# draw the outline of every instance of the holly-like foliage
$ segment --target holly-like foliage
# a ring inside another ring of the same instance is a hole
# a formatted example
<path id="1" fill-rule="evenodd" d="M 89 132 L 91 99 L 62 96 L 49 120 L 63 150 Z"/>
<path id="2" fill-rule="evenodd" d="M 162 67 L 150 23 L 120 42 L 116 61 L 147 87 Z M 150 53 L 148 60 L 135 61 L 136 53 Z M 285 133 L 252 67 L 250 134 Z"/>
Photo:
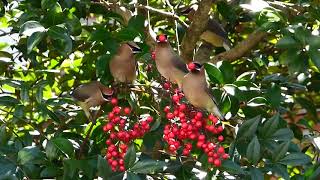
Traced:
<path id="1" fill-rule="evenodd" d="M 0 179 L 93 179 L 99 177 L 106 179 L 203 179 L 272 179 L 276 178 L 291 179 L 316 179 L 320 177 L 319 156 L 319 145 L 320 72 L 319 2 L 299 0 L 282 1 L 212 1 L 211 16 L 221 23 L 232 43 L 231 50 L 227 51 L 219 47 L 211 49 L 211 56 L 197 61 L 204 62 L 211 91 L 227 121 L 220 121 L 214 116 L 191 106 L 182 93 L 175 91 L 176 85 L 166 82 L 160 75 L 153 60 L 155 56 L 149 28 L 157 34 L 167 34 L 170 43 L 177 52 L 185 53 L 181 45 L 188 30 L 184 23 L 190 26 L 194 22 L 181 12 L 193 4 L 203 1 L 177 0 L 171 1 L 149 0 L 127 1 L 83 0 L 79 1 L 63 0 L 28 0 L 24 1 L 2 0 L 0 6 Z M 93 110 L 96 115 L 96 123 L 91 123 L 69 94 L 75 87 L 97 79 L 105 85 L 115 89 L 114 99 L 97 110 Z M 109 61 L 117 51 L 120 44 L 127 41 L 135 41 L 143 51 L 135 56 L 138 62 L 138 75 L 134 86 L 115 85 L 109 70 Z M 261 37 L 252 47 L 247 41 L 254 34 Z M 234 59 L 224 53 L 234 53 L 239 55 Z M 215 59 L 216 55 L 221 55 L 221 59 Z M 245 48 L 245 53 L 239 54 Z"/>

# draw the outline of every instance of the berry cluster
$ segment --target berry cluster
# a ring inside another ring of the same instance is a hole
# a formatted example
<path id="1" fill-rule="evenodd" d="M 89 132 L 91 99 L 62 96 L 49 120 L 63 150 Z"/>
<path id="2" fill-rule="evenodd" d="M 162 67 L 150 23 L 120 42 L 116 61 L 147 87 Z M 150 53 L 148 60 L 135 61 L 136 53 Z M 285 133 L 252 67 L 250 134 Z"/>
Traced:
<path id="1" fill-rule="evenodd" d="M 131 120 L 129 120 L 131 113 L 131 109 L 128 107 L 122 107 L 118 106 L 118 101 L 116 98 L 112 98 L 111 103 L 113 106 L 112 112 L 109 112 L 107 117 L 109 122 L 103 126 L 103 131 L 109 134 L 109 138 L 106 141 L 107 146 L 108 146 L 106 154 L 106 158 L 111 167 L 113 171 L 117 171 L 117 169 L 120 171 L 125 171 L 124 161 L 124 157 L 128 147 L 126 144 L 136 139 L 144 136 L 144 134 L 150 130 L 150 124 L 154 119 L 150 116 L 146 117 L 146 118 L 135 123 Z"/>
<path id="2" fill-rule="evenodd" d="M 207 117 L 204 116 L 202 112 L 194 110 L 189 106 L 185 104 L 180 102 L 184 95 L 180 92 L 176 91 L 174 95 L 172 96 L 173 108 L 166 106 L 163 111 L 166 113 L 166 118 L 170 123 L 164 126 L 163 136 L 164 140 L 168 143 L 168 149 L 171 153 L 176 154 L 179 149 L 182 149 L 181 154 L 185 156 L 189 156 L 194 147 L 200 149 L 206 153 L 208 157 L 208 162 L 212 164 L 217 167 L 221 166 L 221 160 L 229 158 L 227 153 L 226 155 L 224 148 L 218 143 L 223 141 L 224 139 L 223 135 L 221 135 L 223 128 L 216 117 L 211 114 Z M 171 87 L 165 84 L 164 83 L 163 87 Z"/>

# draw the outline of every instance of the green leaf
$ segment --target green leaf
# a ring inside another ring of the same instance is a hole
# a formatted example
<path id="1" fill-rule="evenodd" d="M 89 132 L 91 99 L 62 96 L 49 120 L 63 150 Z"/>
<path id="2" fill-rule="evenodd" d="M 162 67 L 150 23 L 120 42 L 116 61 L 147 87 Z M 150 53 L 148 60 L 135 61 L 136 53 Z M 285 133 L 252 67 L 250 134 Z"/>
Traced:
<path id="1" fill-rule="evenodd" d="M 50 140 L 57 148 L 58 149 L 63 153 L 67 155 L 68 158 L 70 158 L 74 157 L 74 148 L 71 142 L 67 139 L 60 137 L 56 138 L 54 138 Z"/>
<path id="2" fill-rule="evenodd" d="M 303 153 L 290 153 L 290 154 L 286 156 L 278 162 L 285 165 L 297 166 L 306 164 L 311 162 L 311 158 L 307 155 Z"/>
<path id="3" fill-rule="evenodd" d="M 161 118 L 157 118 L 153 125 L 152 126 L 150 130 L 150 132 L 157 130 L 161 123 Z"/>
<path id="4" fill-rule="evenodd" d="M 251 107 L 255 107 L 262 106 L 266 105 L 268 101 L 267 102 L 266 98 L 262 97 L 256 97 L 252 98 L 252 99 L 248 101 L 247 105 Z"/>
<path id="5" fill-rule="evenodd" d="M 127 172 L 127 179 L 130 180 L 141 180 L 141 179 L 138 175 L 131 172 Z"/>
<path id="6" fill-rule="evenodd" d="M 271 136 L 276 130 L 277 132 L 279 121 L 280 116 L 279 113 L 276 113 L 276 114 L 264 122 L 263 127 L 261 129 L 261 133 L 263 137 L 267 138 Z"/>
<path id="7" fill-rule="evenodd" d="M 127 169 L 131 168 L 134 164 L 136 160 L 136 152 L 134 144 L 131 144 L 128 149 L 125 155 L 125 156 L 124 160 L 126 169 Z"/>
<path id="8" fill-rule="evenodd" d="M 149 159 L 150 160 L 143 160 L 139 161 L 131 168 L 130 169 L 131 172 L 145 174 L 155 174 L 157 172 L 161 172 L 166 168 L 167 164 L 165 162 L 161 161 L 157 161 Z"/>
<path id="9" fill-rule="evenodd" d="M 255 168 L 251 167 L 253 168 L 250 168 L 250 172 L 251 180 L 264 180 L 264 175 L 263 174 L 259 169 Z"/>
<path id="10" fill-rule="evenodd" d="M 15 106 L 20 103 L 20 101 L 13 97 L 9 96 L 0 96 L 0 106 Z"/>
<path id="11" fill-rule="evenodd" d="M 273 164 L 271 165 L 272 169 L 272 173 L 273 172 L 278 175 L 287 180 L 290 179 L 289 175 L 287 171 L 287 167 L 283 165 L 279 164 Z"/>
<path id="12" fill-rule="evenodd" d="M 286 49 L 299 48 L 301 46 L 299 42 L 296 41 L 293 37 L 289 36 L 285 36 L 283 37 L 277 42 L 276 47 Z"/>
<path id="13" fill-rule="evenodd" d="M 222 72 L 224 83 L 231 83 L 235 81 L 235 74 L 233 68 L 233 67 L 230 63 L 226 61 L 222 61 L 222 63 L 219 67 L 220 71 Z"/>
<path id="14" fill-rule="evenodd" d="M 34 164 L 42 164 L 45 160 L 45 156 L 43 152 L 37 147 L 27 146 L 29 147 L 25 147 L 18 152 L 18 157 L 17 161 L 22 165 L 29 163 Z"/>
<path id="15" fill-rule="evenodd" d="M 80 35 L 82 31 L 82 27 L 80 21 L 77 16 L 73 15 L 72 13 L 68 13 L 67 15 L 66 13 L 66 17 L 64 21 L 65 21 L 66 27 L 69 30 L 70 34 L 75 35 L 75 36 Z"/>
<path id="16" fill-rule="evenodd" d="M 60 120 L 56 114 L 52 111 L 47 108 L 44 104 L 41 104 L 38 106 L 40 110 L 45 114 L 43 115 L 50 115 L 48 116 L 54 120 L 54 121 L 59 123 L 60 121 Z"/>
<path id="17" fill-rule="evenodd" d="M 221 169 L 229 173 L 234 174 L 244 174 L 244 172 L 242 168 L 241 170 L 241 166 L 231 160 L 225 160 L 223 161 L 222 162 Z"/>
<path id="18" fill-rule="evenodd" d="M 45 178 L 56 177 L 59 175 L 59 168 L 58 168 L 54 166 L 48 166 L 46 167 L 41 171 L 40 176 L 41 178 Z"/>
<path id="19" fill-rule="evenodd" d="M 308 54 L 310 58 L 314 64 L 318 69 L 319 71 L 320 69 L 320 51 L 317 49 L 309 49 Z"/>
<path id="20" fill-rule="evenodd" d="M 13 58 L 12 54 L 5 51 L 0 51 L 0 57 L 8 58 L 12 59 Z"/>
<path id="21" fill-rule="evenodd" d="M 107 159 L 105 159 L 99 155 L 98 156 L 98 161 L 97 166 L 98 172 L 98 176 L 103 178 L 104 179 L 108 179 L 112 173 L 112 171 L 107 161 L 105 160 Z"/>
<path id="22" fill-rule="evenodd" d="M 207 73 L 211 81 L 219 84 L 223 84 L 224 83 L 223 78 L 223 76 L 221 72 L 214 64 L 210 63 L 205 63 L 204 66 Z"/>
<path id="23" fill-rule="evenodd" d="M 280 144 L 277 148 L 278 149 L 275 149 L 272 155 L 272 159 L 274 162 L 278 162 L 282 157 L 284 157 L 288 150 L 290 143 L 290 141 L 286 141 L 288 142 L 284 142 Z"/>
<path id="24" fill-rule="evenodd" d="M 96 62 L 96 74 L 99 78 L 100 77 L 104 75 L 106 70 L 109 70 L 108 64 L 112 57 L 108 54 L 104 54 L 106 55 L 99 56 Z"/>
<path id="25" fill-rule="evenodd" d="M 281 141 L 290 141 L 294 136 L 294 135 L 291 129 L 287 128 L 283 128 L 278 130 L 271 136 L 271 139 Z"/>
<path id="26" fill-rule="evenodd" d="M 48 141 L 46 145 L 45 150 L 46 156 L 47 156 L 49 160 L 53 160 L 58 158 L 58 148 L 51 142 L 53 141 Z"/>
<path id="27" fill-rule="evenodd" d="M 245 72 L 243 73 L 239 76 L 238 76 L 236 80 L 239 81 L 243 80 L 246 81 L 250 81 L 254 79 L 256 75 L 256 72 L 254 71 L 248 71 L 250 72 Z"/>
<path id="28" fill-rule="evenodd" d="M 320 36 L 315 36 L 313 35 L 307 38 L 307 42 L 310 46 L 311 49 L 319 49 L 320 47 Z"/>
<path id="29" fill-rule="evenodd" d="M 237 138 L 238 140 L 245 139 L 252 136 L 254 134 L 255 134 L 259 123 L 261 119 L 261 115 L 257 116 L 251 119 L 247 120 L 241 125 L 237 134 Z"/>
<path id="30" fill-rule="evenodd" d="M 3 176 L 4 175 L 9 175 L 15 173 L 17 168 L 18 168 L 15 164 L 15 162 L 13 162 L 7 157 L 1 155 L 0 158 L 0 180 Z"/>
<path id="31" fill-rule="evenodd" d="M 260 144 L 258 140 L 257 136 L 254 136 L 254 137 L 249 144 L 247 150 L 246 155 L 249 160 L 254 164 L 258 163 L 258 162 L 260 158 Z"/>
<path id="32" fill-rule="evenodd" d="M 68 55 L 72 50 L 72 40 L 68 34 L 67 34 L 65 29 L 61 27 L 57 26 L 53 26 L 49 28 L 47 33 L 50 38 L 54 40 L 54 44 L 53 42 L 54 47 L 57 51 L 63 55 Z"/>
<path id="33" fill-rule="evenodd" d="M 268 88 L 266 94 L 266 98 L 267 98 L 269 103 L 270 103 L 272 107 L 279 107 L 280 105 L 281 99 L 282 99 L 280 86 L 276 85 L 278 84 L 272 83 L 271 87 Z"/>
<path id="34" fill-rule="evenodd" d="M 52 9 L 55 5 L 57 1 L 55 0 L 41 0 L 41 8 L 45 10 L 50 9 Z"/>
<path id="35" fill-rule="evenodd" d="M 286 65 L 289 67 L 289 71 L 292 75 L 293 74 L 297 72 L 305 72 L 308 67 L 308 57 L 307 57 L 305 52 L 301 52 L 301 50 L 293 49 L 289 49 L 281 54 L 279 58 L 280 62 L 281 63 Z"/>
<path id="36" fill-rule="evenodd" d="M 224 92 L 223 93 L 221 99 L 221 103 L 219 103 L 219 106 L 222 113 L 225 114 L 230 110 L 231 106 L 231 101 L 229 96 L 228 93 Z"/>
<path id="37" fill-rule="evenodd" d="M 135 31 L 139 31 L 142 32 L 144 28 L 145 17 L 141 15 L 137 15 L 132 17 L 131 17 L 128 23 L 128 27 L 137 30 Z"/>
<path id="38" fill-rule="evenodd" d="M 34 32 L 29 38 L 28 36 L 27 43 L 27 53 L 30 53 L 33 49 L 34 47 L 38 45 L 45 35 L 47 33 L 43 32 Z"/>
<path id="39" fill-rule="evenodd" d="M 44 32 L 45 30 L 45 29 L 39 22 L 35 21 L 28 21 L 24 23 L 20 28 L 19 34 L 22 35 L 30 36 L 35 32 Z"/>

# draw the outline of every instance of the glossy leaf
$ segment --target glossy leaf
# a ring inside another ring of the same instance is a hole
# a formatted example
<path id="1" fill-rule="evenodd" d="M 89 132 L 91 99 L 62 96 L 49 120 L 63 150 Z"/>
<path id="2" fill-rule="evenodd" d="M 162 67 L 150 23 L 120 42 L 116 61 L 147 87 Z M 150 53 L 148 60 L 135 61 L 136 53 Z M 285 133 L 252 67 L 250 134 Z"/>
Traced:
<path id="1" fill-rule="evenodd" d="M 290 141 L 294 136 L 292 130 L 288 128 L 284 128 L 277 130 L 271 137 L 271 139 L 281 141 Z"/>
<path id="2" fill-rule="evenodd" d="M 130 145 L 127 151 L 124 159 L 125 165 L 125 166 L 127 169 L 131 168 L 134 164 L 136 160 L 136 152 L 134 144 Z"/>
<path id="3" fill-rule="evenodd" d="M 26 22 L 21 26 L 19 34 L 26 35 L 26 36 L 30 36 L 34 33 L 37 32 L 41 32 L 45 31 L 45 29 L 39 22 L 35 21 L 28 21 Z"/>
<path id="4" fill-rule="evenodd" d="M 130 171 L 137 173 L 146 174 L 153 174 L 157 172 L 160 172 L 165 169 L 166 165 L 166 163 L 162 161 L 148 160 L 140 160 L 142 161 L 138 161 L 134 166 L 130 168 Z"/>
<path id="5" fill-rule="evenodd" d="M 248 146 L 246 154 L 246 157 L 254 164 L 258 163 L 258 162 L 260 158 L 260 144 L 256 135 L 251 141 Z"/>
<path id="6" fill-rule="evenodd" d="M 226 160 L 222 161 L 221 169 L 222 169 L 233 174 L 244 174 L 244 172 L 242 168 L 241 169 L 240 165 L 237 164 L 231 160 Z"/>
<path id="7" fill-rule="evenodd" d="M 297 166 L 306 164 L 310 162 L 311 160 L 311 159 L 308 155 L 301 153 L 290 153 L 290 154 L 286 156 L 279 161 L 279 163 L 286 165 Z"/>
<path id="8" fill-rule="evenodd" d="M 257 116 L 253 118 L 245 121 L 240 127 L 237 135 L 237 139 L 239 139 L 239 140 L 247 138 L 253 136 L 253 133 L 254 135 L 256 131 L 259 123 L 260 123 L 261 117 L 259 116 Z"/>
<path id="9" fill-rule="evenodd" d="M 112 172 L 112 171 L 107 161 L 105 160 L 107 159 L 105 159 L 99 155 L 98 156 L 98 161 L 97 166 L 98 176 L 103 178 L 104 179 L 108 179 L 109 176 L 110 178 L 110 176 Z"/>
<path id="10" fill-rule="evenodd" d="M 209 75 L 210 80 L 219 84 L 223 84 L 224 83 L 223 76 L 221 72 L 215 65 L 210 63 L 206 63 L 205 65 L 204 63 L 204 66 L 208 75 Z"/>
<path id="11" fill-rule="evenodd" d="M 27 146 L 29 147 L 25 147 L 18 152 L 18 159 L 17 161 L 22 165 L 29 163 L 36 164 L 40 164 L 44 162 L 45 158 L 44 153 L 37 147 Z"/>
<path id="12" fill-rule="evenodd" d="M 29 38 L 28 36 L 27 45 L 27 52 L 30 53 L 33 49 L 35 47 L 38 45 L 45 35 L 45 33 L 43 32 L 34 32 Z"/>
<path id="13" fill-rule="evenodd" d="M 286 142 L 284 142 L 279 145 L 274 151 L 272 155 L 272 158 L 274 162 L 278 162 L 283 156 L 284 158 L 284 156 L 288 150 L 290 143 L 290 141 Z"/>
<path id="14" fill-rule="evenodd" d="M 261 132 L 262 136 L 267 138 L 273 135 L 273 133 L 277 131 L 279 123 L 279 119 L 280 117 L 279 113 L 276 113 L 276 114 L 264 122 L 263 126 L 261 130 Z"/>

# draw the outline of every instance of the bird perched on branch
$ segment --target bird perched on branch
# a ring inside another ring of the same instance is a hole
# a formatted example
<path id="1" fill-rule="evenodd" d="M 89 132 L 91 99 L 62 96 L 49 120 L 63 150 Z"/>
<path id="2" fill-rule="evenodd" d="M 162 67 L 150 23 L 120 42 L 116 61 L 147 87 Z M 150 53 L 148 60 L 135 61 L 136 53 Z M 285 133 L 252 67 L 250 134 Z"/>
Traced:
<path id="1" fill-rule="evenodd" d="M 188 64 L 188 68 L 190 72 L 186 75 L 184 77 L 182 84 L 182 91 L 183 91 L 186 98 L 192 105 L 198 108 L 205 109 L 210 113 L 212 113 L 217 116 L 220 120 L 224 120 L 225 119 L 218 107 L 215 98 L 210 94 L 210 90 L 209 90 L 207 81 L 206 80 L 204 66 L 203 66 L 198 63 L 193 62 Z"/>
<path id="2" fill-rule="evenodd" d="M 211 18 L 208 21 L 205 31 L 200 35 L 200 39 L 211 44 L 216 47 L 223 47 L 227 50 L 229 50 L 231 48 L 231 44 L 228 38 L 228 34 L 227 33 L 221 25 L 215 19 Z M 194 5 L 180 12 L 183 14 L 187 16 L 191 22 L 194 18 L 194 15 L 198 7 L 197 5 Z"/>
<path id="3" fill-rule="evenodd" d="M 93 117 L 90 111 L 90 108 L 93 107 L 99 106 L 110 100 L 110 99 L 113 94 L 113 90 L 112 89 L 105 86 L 99 82 L 97 81 L 93 81 L 88 83 L 83 84 L 76 88 L 75 89 L 71 94 L 72 97 L 76 100 L 79 105 L 84 111 L 89 120 L 94 121 Z"/>
<path id="4" fill-rule="evenodd" d="M 156 66 L 161 75 L 167 79 L 168 81 L 173 82 L 178 84 L 179 88 L 181 88 L 182 81 L 184 76 L 188 73 L 188 68 L 187 70 L 186 65 L 180 57 L 176 54 L 168 41 L 167 36 L 163 34 L 156 36 L 157 43 L 155 47 L 155 60 Z"/>
<path id="5" fill-rule="evenodd" d="M 109 67 L 111 74 L 114 78 L 115 81 L 125 83 L 132 83 L 136 78 L 136 67 L 137 63 L 134 57 L 135 54 L 140 52 L 141 50 L 138 45 L 133 42 L 127 42 L 122 44 L 121 44 L 118 50 L 118 51 L 110 61 L 109 63 Z"/>

